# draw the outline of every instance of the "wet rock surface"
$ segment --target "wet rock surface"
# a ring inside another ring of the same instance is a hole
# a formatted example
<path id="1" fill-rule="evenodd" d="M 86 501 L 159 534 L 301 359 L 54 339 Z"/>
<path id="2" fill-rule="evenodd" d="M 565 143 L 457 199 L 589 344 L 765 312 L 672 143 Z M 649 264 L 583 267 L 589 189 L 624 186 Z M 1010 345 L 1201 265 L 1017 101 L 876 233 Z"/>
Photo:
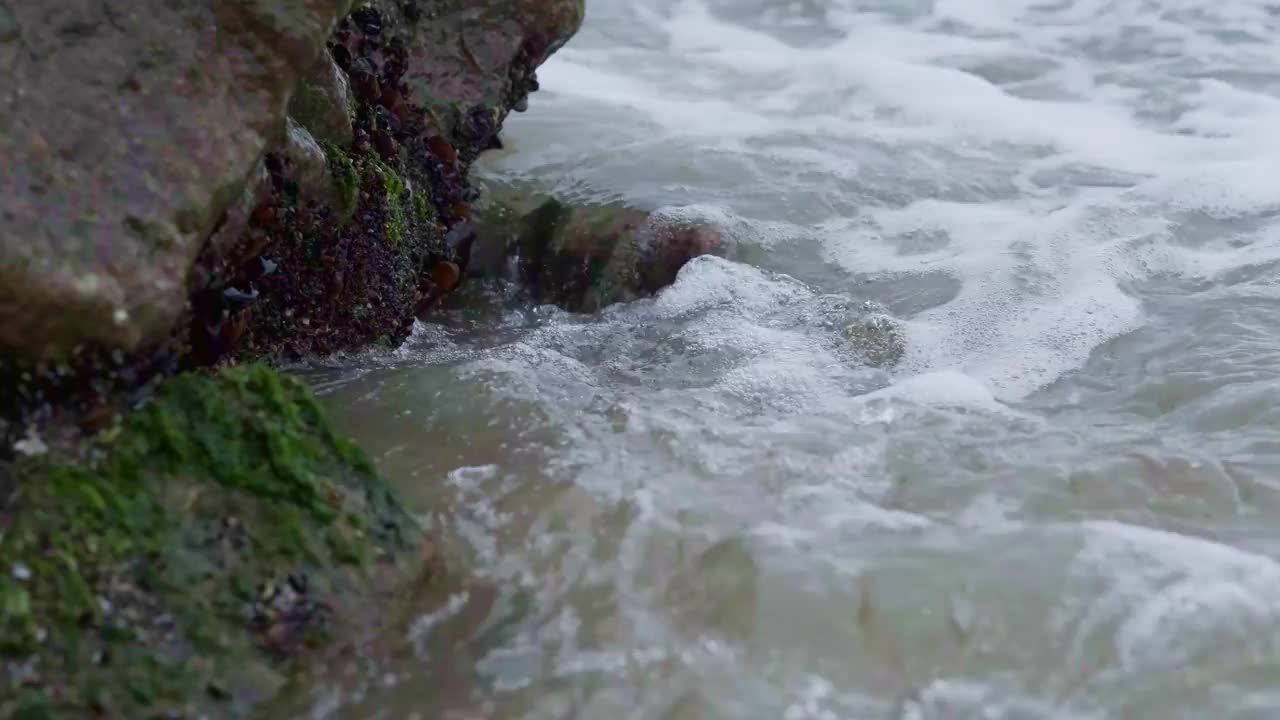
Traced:
<path id="1" fill-rule="evenodd" d="M 0 239 L 0 344 L 32 357 L 61 357 L 77 344 L 100 341 L 127 350 L 163 338 L 181 313 L 186 295 L 185 277 L 200 248 L 248 177 L 256 161 L 283 130 L 283 107 L 350 0 L 306 0 L 288 3 L 211 0 L 189 3 L 143 0 L 128 3 L 67 0 L 24 2 L 6 0 L 0 61 Z"/>
<path id="2" fill-rule="evenodd" d="M 97 437 L 85 458 L 31 457 L 9 468 L 15 479 L 0 499 L 4 533 L 0 538 L 0 653 L 16 672 L 0 680 L 0 715 L 7 717 L 244 717 L 311 660 L 378 629 L 398 590 L 439 573 L 416 547 L 422 531 L 397 503 L 362 452 L 333 432 L 324 413 L 305 387 L 260 365 L 246 365 L 209 377 L 187 374 L 168 381 L 149 405 Z"/>
<path id="3" fill-rule="evenodd" d="M 349 146 L 354 140 L 353 128 L 354 100 L 347 75 L 336 64 L 331 53 L 325 49 L 296 89 L 288 109 L 289 115 L 309 132 L 316 140 L 341 146 Z"/>
<path id="4" fill-rule="evenodd" d="M 406 82 L 411 92 L 425 105 L 442 134 L 456 139 L 464 165 L 497 142 L 497 133 L 508 110 L 526 108 L 529 93 L 538 89 L 535 69 L 568 40 L 585 18 L 583 0 L 436 0 L 413 5 L 409 15 L 430 18 L 432 32 L 413 35 L 406 47 Z"/>
<path id="5" fill-rule="evenodd" d="M 701 255 L 722 253 L 726 248 L 724 233 L 716 225 L 615 205 L 572 205 L 551 198 L 529 212 L 516 205 L 488 204 L 471 257 L 471 272 L 478 275 L 503 276 L 523 283 L 536 301 L 555 304 L 575 312 L 595 312 L 607 306 L 648 296 L 673 283 L 679 270 L 690 260 Z"/>
<path id="6" fill-rule="evenodd" d="M 467 168 L 477 154 L 496 144 L 503 117 L 536 87 L 532 70 L 578 28 L 582 0 L 379 0 L 351 5 L 350 0 L 24 3 L 0 0 L 0 256 L 0 638 L 0 657 L 10 671 L 0 682 L 0 715 L 8 717 L 247 717 L 311 665 L 363 643 L 394 617 L 395 597 L 438 575 L 440 563 L 361 452 L 334 434 L 309 391 L 252 360 L 280 360 L 397 342 L 462 282 L 476 236 Z"/>
<path id="7" fill-rule="evenodd" d="M 0 2 L 0 71 L 15 81 L 0 88 L 0 165 L 17 170 L 0 177 L 0 321 L 0 385 L 14 389 L 0 403 L 1 457 L 28 428 L 119 402 L 153 377 L 238 359 L 298 357 L 402 341 L 417 315 L 431 311 L 456 286 L 474 241 L 468 163 L 495 142 L 502 119 L 533 88 L 533 67 L 574 33 L 582 17 L 582 0 L 542 0 L 512 5 L 486 0 L 362 2 L 344 17 L 340 5 L 213 2 L 210 9 L 147 11 L 143 4 L 110 22 L 114 8 L 60 0 L 42 10 L 28 3 L 17 13 Z M 88 71 L 97 55 L 132 52 L 134 44 L 150 42 L 155 50 L 185 41 L 172 66 L 138 61 L 138 89 L 112 75 L 129 69 L 110 58 L 95 74 Z M 31 53 L 23 27 L 84 16 L 84 38 L 72 32 L 44 53 Z M 206 203 L 177 243 L 155 242 L 166 212 L 181 210 L 188 201 Z M 64 76 L 68 103 L 55 109 L 50 88 Z M 171 88 L 181 68 L 203 84 Z M 89 129 L 89 116 L 111 103 L 120 103 Z M 217 26 L 209 38 L 182 24 Z M 255 102 L 227 110 L 217 103 L 239 103 L 242 92 Z M 222 98 L 182 99 L 198 92 L 223 92 Z M 484 72 L 519 59 L 519 68 Z M 39 122 L 38 111 L 57 116 L 56 122 Z"/>
<path id="8" fill-rule="evenodd" d="M 327 162 L 333 194 L 327 196 L 313 153 L 306 142 L 293 142 L 266 157 L 273 183 L 260 200 L 237 249 L 209 254 L 197 267 L 219 267 L 206 275 L 202 297 L 213 300 L 193 310 L 191 339 L 205 363 L 231 356 L 292 358 L 361 348 L 371 344 L 396 345 L 408 335 L 415 317 L 429 313 L 458 283 L 469 262 L 475 235 L 471 207 L 478 194 L 467 179 L 469 164 L 480 152 L 496 145 L 502 120 L 534 88 L 533 69 L 575 32 L 582 19 L 582 0 L 537 0 L 511 4 L 482 0 L 454 0 L 447 2 L 361 2 L 335 29 L 327 48 L 294 99 L 293 110 L 308 116 L 290 121 L 313 131 Z M 329 130 L 340 124 L 315 118 L 349 113 L 352 120 L 351 141 L 343 145 Z M 305 98 L 338 100 L 346 91 L 349 87 L 349 111 L 339 102 L 326 105 Z M 241 307 L 225 300 L 230 288 L 236 297 L 252 299 Z M 324 77 L 335 72 L 341 79 L 331 82 Z M 306 138 L 291 129 L 289 138 Z"/>

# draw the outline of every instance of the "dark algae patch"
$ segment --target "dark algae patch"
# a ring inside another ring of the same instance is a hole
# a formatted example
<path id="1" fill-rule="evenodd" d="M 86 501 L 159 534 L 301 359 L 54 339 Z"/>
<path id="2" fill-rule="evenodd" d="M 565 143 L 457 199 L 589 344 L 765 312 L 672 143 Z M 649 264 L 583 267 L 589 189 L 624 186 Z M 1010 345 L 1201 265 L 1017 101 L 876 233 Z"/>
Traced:
<path id="1" fill-rule="evenodd" d="M 27 459 L 3 471 L 13 477 L 0 480 L 6 495 L 0 520 L 0 647 L 8 671 L 0 701 L 0 717 L 240 717 L 279 690 L 286 673 L 297 670 L 354 624 L 368 629 L 374 622 L 358 615 L 394 574 L 412 570 L 415 524 L 398 505 L 362 452 L 332 430 L 321 407 L 304 386 L 259 364 L 226 369 L 214 376 L 187 374 L 168 379 L 148 405 L 93 441 L 85 460 Z"/>

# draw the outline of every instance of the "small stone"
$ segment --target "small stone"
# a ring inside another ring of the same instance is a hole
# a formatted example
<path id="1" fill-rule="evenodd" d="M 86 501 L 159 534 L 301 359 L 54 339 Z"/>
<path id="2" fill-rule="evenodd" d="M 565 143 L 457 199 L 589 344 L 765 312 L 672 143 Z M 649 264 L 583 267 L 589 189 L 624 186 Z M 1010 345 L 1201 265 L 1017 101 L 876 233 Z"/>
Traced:
<path id="1" fill-rule="evenodd" d="M 16 442 L 13 446 L 14 451 L 22 455 L 29 457 L 35 457 L 43 455 L 48 452 L 48 447 L 35 429 L 36 428 L 30 428 L 25 438 Z"/>
<path id="2" fill-rule="evenodd" d="M 845 328 L 844 334 L 853 344 L 853 349 L 868 366 L 880 368 L 888 368 L 897 365 L 906 354 L 906 346 L 901 327 L 890 318 L 880 315 L 875 315 L 851 324 Z"/>
<path id="3" fill-rule="evenodd" d="M 427 145 L 430 152 L 443 163 L 446 168 L 452 170 L 457 168 L 458 159 L 456 150 L 444 137 L 437 135 L 433 135 L 427 139 Z"/>
<path id="4" fill-rule="evenodd" d="M 459 268 L 455 263 L 447 261 L 441 261 L 434 266 L 431 272 L 431 279 L 442 292 L 448 293 L 453 291 L 459 284 L 461 277 L 461 272 Z"/>

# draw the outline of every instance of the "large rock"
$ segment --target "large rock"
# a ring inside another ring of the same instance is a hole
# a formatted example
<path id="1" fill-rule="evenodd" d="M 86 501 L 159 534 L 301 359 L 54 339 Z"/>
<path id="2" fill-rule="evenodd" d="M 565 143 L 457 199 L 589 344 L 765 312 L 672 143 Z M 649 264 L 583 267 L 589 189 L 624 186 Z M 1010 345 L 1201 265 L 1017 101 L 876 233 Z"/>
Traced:
<path id="1" fill-rule="evenodd" d="M 523 110 L 530 92 L 537 89 L 535 70 L 575 33 L 584 19 L 584 0 L 431 0 L 419 3 L 421 16 L 430 19 L 427 31 L 418 33 L 409 43 L 406 81 L 416 101 L 424 104 L 440 124 L 444 136 L 468 140 L 459 147 L 466 163 L 493 142 L 500 124 L 511 109 Z"/>
<path id="2" fill-rule="evenodd" d="M 336 20 L 346 12 L 351 0 L 128 0 L 0 0 L 0 251 L 0 345 L 28 356 L 54 357 L 81 343 L 96 342 L 129 349 L 166 335 L 185 304 L 187 274 L 201 246 L 239 192 L 267 146 L 282 134 L 285 107 L 302 73 L 311 67 Z"/>

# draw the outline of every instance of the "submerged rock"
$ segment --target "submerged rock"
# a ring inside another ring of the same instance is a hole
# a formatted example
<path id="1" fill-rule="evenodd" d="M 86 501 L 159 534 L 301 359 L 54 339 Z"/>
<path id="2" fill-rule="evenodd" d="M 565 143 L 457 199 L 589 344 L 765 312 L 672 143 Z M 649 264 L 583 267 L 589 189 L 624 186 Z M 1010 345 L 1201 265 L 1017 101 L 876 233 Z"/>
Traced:
<path id="1" fill-rule="evenodd" d="M 858 358 L 871 367 L 890 368 L 897 365 L 906 354 L 906 341 L 901 327 L 890 317 L 883 315 L 873 315 L 861 319 L 846 326 L 844 332 Z"/>
<path id="2" fill-rule="evenodd" d="M 574 312 L 593 312 L 611 304 L 630 301 L 652 294 L 674 282 L 680 269 L 692 258 L 724 251 L 725 238 L 717 226 L 619 206 L 571 206 L 553 199 L 523 215 L 513 206 L 501 205 L 489 209 L 471 258 L 471 273 L 481 275 L 515 275 L 539 302 L 554 303 Z"/>

